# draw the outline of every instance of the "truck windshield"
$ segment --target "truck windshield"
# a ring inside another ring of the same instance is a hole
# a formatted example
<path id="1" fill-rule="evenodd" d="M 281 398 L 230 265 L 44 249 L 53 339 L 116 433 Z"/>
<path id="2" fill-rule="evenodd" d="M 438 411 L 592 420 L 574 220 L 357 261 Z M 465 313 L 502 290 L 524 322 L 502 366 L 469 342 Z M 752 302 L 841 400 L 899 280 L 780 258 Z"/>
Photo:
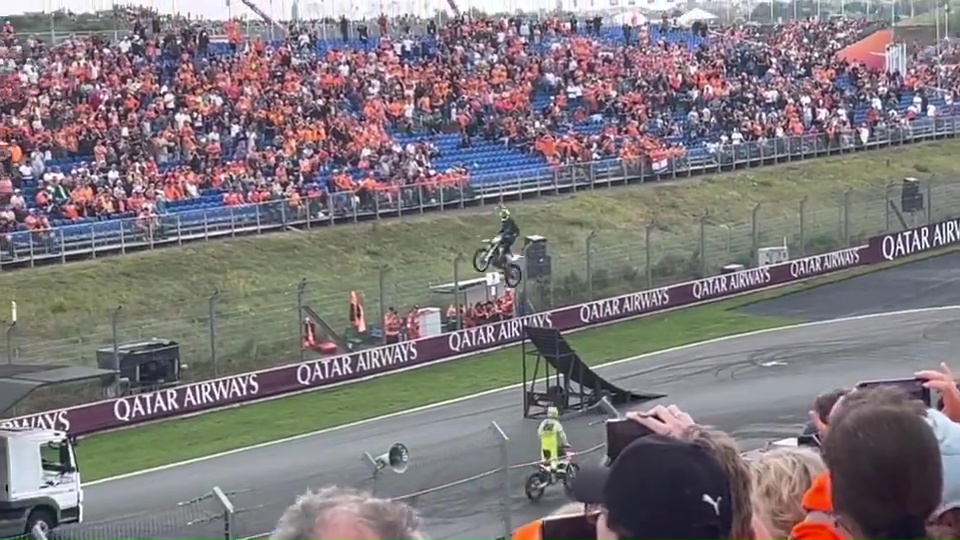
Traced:
<path id="1" fill-rule="evenodd" d="M 49 442 L 40 447 L 43 471 L 59 473 L 63 472 L 68 464 L 61 462 L 61 443 L 57 442 Z"/>

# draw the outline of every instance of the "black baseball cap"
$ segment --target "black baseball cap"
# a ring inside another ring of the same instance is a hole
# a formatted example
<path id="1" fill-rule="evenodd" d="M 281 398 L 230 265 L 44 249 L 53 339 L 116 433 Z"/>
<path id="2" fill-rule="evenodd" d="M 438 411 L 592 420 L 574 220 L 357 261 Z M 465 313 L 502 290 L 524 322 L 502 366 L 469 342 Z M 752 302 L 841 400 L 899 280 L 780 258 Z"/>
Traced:
<path id="1" fill-rule="evenodd" d="M 602 506 L 607 512 L 607 521 L 612 530 L 633 539 L 710 540 L 730 539 L 733 518 L 729 480 L 721 465 L 706 448 L 690 443 L 658 435 L 650 435 L 638 439 L 625 448 L 609 468 L 583 468 L 573 479 L 570 496 L 578 502 Z"/>

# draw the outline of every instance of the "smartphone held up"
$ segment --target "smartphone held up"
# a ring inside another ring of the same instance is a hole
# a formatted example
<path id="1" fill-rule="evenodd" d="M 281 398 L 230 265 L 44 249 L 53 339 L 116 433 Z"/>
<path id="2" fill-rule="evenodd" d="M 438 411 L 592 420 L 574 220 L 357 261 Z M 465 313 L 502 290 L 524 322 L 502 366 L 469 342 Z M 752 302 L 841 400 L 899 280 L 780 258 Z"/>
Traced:
<path id="1" fill-rule="evenodd" d="M 606 420 L 606 449 L 608 461 L 613 461 L 629 445 L 636 440 L 654 433 L 651 429 L 633 420 L 625 418 Z"/>
<path id="2" fill-rule="evenodd" d="M 898 388 L 906 392 L 913 397 L 921 401 L 928 407 L 933 406 L 933 398 L 931 390 L 925 386 L 925 380 L 920 378 L 912 377 L 914 378 L 905 378 L 865 381 L 857 383 L 856 388 L 861 389 L 879 387 L 885 386 Z"/>

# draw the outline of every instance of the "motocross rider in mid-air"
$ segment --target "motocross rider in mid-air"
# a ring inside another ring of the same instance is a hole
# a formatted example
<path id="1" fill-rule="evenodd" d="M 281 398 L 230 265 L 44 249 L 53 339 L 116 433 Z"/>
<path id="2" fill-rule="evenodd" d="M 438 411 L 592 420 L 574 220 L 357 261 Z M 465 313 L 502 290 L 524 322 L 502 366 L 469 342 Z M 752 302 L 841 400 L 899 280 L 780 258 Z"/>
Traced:
<path id="1" fill-rule="evenodd" d="M 499 205 L 498 210 L 500 221 L 500 227 L 498 233 L 500 238 L 499 247 L 499 254 L 494 263 L 495 266 L 501 269 L 505 268 L 511 255 L 511 249 L 513 244 L 519 236 L 520 230 L 516 223 L 513 219 L 509 210 L 505 206 Z"/>

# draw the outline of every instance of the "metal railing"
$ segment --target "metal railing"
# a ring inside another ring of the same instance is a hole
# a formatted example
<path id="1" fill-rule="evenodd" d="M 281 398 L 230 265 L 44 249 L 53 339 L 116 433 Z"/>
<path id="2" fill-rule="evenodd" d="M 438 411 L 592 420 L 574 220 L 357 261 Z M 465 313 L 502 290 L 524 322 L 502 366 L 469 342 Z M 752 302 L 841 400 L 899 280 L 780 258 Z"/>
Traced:
<path id="1" fill-rule="evenodd" d="M 294 228 L 310 228 L 376 219 L 391 218 L 534 197 L 623 184 L 728 171 L 732 169 L 828 156 L 957 136 L 960 132 L 960 116 L 922 119 L 905 128 L 876 129 L 865 142 L 854 133 L 831 139 L 822 134 L 791 137 L 719 147 L 708 152 L 699 151 L 674 159 L 656 169 L 646 162 L 629 163 L 616 159 L 535 170 L 523 170 L 512 174 L 474 175 L 468 185 L 439 189 L 425 185 L 402 186 L 397 196 L 368 192 L 339 192 L 294 200 L 280 199 L 265 203 L 183 210 L 152 218 L 109 219 L 59 227 L 43 232 L 15 232 L 0 240 L 0 269 L 52 262 L 64 263 L 72 259 L 150 249 L 221 237 L 266 233 Z"/>
<path id="2" fill-rule="evenodd" d="M 96 351 L 156 337 L 176 341 L 193 380 L 304 360 L 301 330 L 303 307 L 309 307 L 337 332 L 348 328 L 349 291 L 358 291 L 364 299 L 368 321 L 373 328 L 390 305 L 404 311 L 414 305 L 446 307 L 451 298 L 432 289 L 477 277 L 462 253 L 446 261 L 357 268 L 349 279 L 317 272 L 286 287 L 252 290 L 213 289 L 204 297 L 179 298 L 147 288 L 141 296 L 119 306 L 101 298 L 85 298 L 84 317 L 68 317 L 62 313 L 75 307 L 50 305 L 50 299 L 18 297 L 19 321 L 3 329 L 0 362 L 96 364 Z M 960 183 L 952 179 L 923 180 L 926 210 L 899 220 L 900 178 L 891 178 L 887 187 L 858 191 L 838 189 L 833 193 L 747 206 L 688 209 L 697 218 L 656 217 L 643 226 L 608 232 L 583 231 L 581 236 L 551 245 L 552 277 L 539 280 L 528 296 L 535 309 L 542 310 L 710 275 L 729 263 L 751 264 L 759 247 L 788 243 L 792 256 L 811 255 L 853 245 L 875 235 L 960 214 Z M 494 185 L 433 191 L 413 186 L 392 201 L 375 195 L 336 194 L 323 201 L 309 201 L 294 212 L 286 201 L 166 215 L 148 235 L 136 220 L 78 226 L 85 234 L 66 227 L 52 232 L 44 242 L 33 238 L 13 249 L 17 253 L 63 261 L 82 253 L 89 257 L 290 228 L 303 229 L 535 197 L 542 194 L 571 192 L 646 180 L 677 177 L 866 149 L 954 135 L 960 126 L 946 119 L 905 130 L 879 132 L 865 143 L 852 137 L 828 141 L 821 137 L 805 137 L 726 147 L 704 158 L 675 160 L 659 173 L 617 162 L 576 165 L 530 177 L 505 178 Z M 105 397 L 99 385 L 82 391 L 58 392 L 40 389 L 9 414 L 25 414 Z M 350 234 L 373 234 L 352 229 L 344 240 L 343 250 L 351 246 Z M 110 237 L 99 227 L 112 227 Z"/>
<path id="3" fill-rule="evenodd" d="M 143 539 L 187 540 L 197 538 L 242 538 L 233 535 L 230 527 L 234 511 L 228 495 L 215 486 L 211 491 L 190 500 L 180 502 L 171 506 L 120 518 L 73 525 L 65 525 L 48 532 L 36 527 L 29 533 L 14 539 L 19 540 L 45 540 L 49 538 L 79 540 Z"/>

